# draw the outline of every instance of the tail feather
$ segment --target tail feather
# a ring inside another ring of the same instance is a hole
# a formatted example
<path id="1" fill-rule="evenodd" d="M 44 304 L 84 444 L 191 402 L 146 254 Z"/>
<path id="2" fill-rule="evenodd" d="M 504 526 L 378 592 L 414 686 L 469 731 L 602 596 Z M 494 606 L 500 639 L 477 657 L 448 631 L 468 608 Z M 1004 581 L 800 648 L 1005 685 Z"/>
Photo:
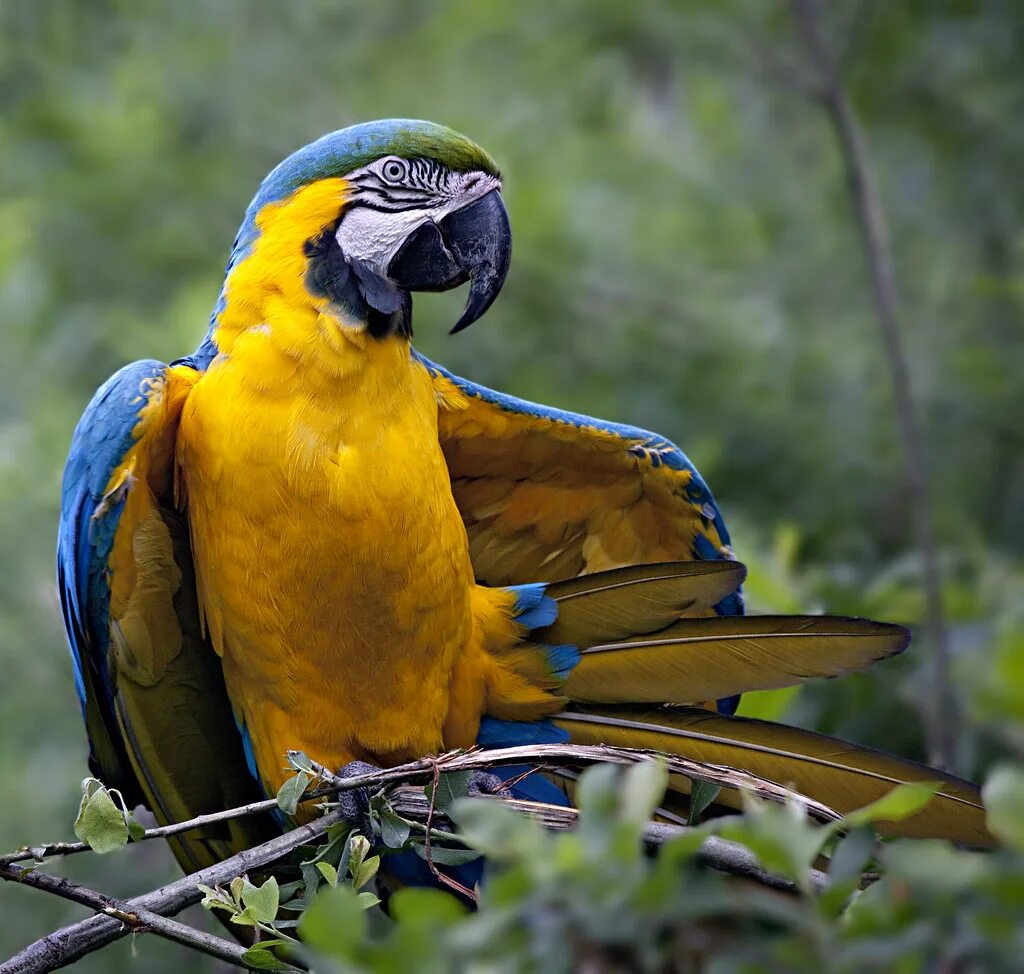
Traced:
<path id="1" fill-rule="evenodd" d="M 695 708 L 651 708 L 637 707 L 599 708 L 574 707 L 555 716 L 556 726 L 569 733 L 571 741 L 584 744 L 599 743 L 664 751 L 715 764 L 740 768 L 790 787 L 844 814 L 870 803 L 904 782 L 940 781 L 942 786 L 932 801 L 917 814 L 899 823 L 879 823 L 881 833 L 896 836 L 946 838 L 968 846 L 989 846 L 994 842 L 985 825 L 985 813 L 977 787 L 967 781 L 907 760 L 794 727 L 755 720 L 726 717 Z M 686 795 L 691 787 L 688 779 L 672 776 L 670 789 Z M 723 791 L 719 802 L 737 807 L 738 796 Z"/>
<path id="2" fill-rule="evenodd" d="M 858 619 L 824 616 L 776 616 L 754 617 L 734 616 L 680 620 L 658 632 L 590 645 L 582 651 L 580 662 L 571 672 L 562 691 L 572 701 L 598 703 L 694 703 L 748 691 L 789 686 L 817 677 L 834 677 L 865 669 L 878 661 L 904 651 L 909 641 L 909 633 L 902 627 Z"/>
<path id="3" fill-rule="evenodd" d="M 738 592 L 745 570 L 739 562 L 709 561 L 628 567 L 516 591 L 522 617 L 536 623 L 513 654 L 527 678 L 559 691 L 569 709 L 553 716 L 553 726 L 577 743 L 617 745 L 672 753 L 708 764 L 738 768 L 788 787 L 843 814 L 864 807 L 904 782 L 939 781 L 940 791 L 919 813 L 901 822 L 879 823 L 884 835 L 947 838 L 968 846 L 992 845 L 976 786 L 914 762 L 785 725 L 721 716 L 703 708 L 651 705 L 696 703 L 858 671 L 905 650 L 910 638 L 902 627 L 860 619 L 824 616 L 745 616 L 728 614 L 730 594 Z M 686 813 L 691 784 L 688 778 L 673 774 L 661 811 L 663 817 L 680 817 Z M 740 808 L 739 792 L 723 790 L 715 805 Z M 560 774 L 559 780 L 571 796 L 573 785 Z"/>
<path id="4" fill-rule="evenodd" d="M 696 615 L 707 611 L 739 588 L 745 575 L 745 567 L 739 562 L 718 560 L 665 563 L 627 567 L 579 577 L 546 586 L 546 595 L 557 603 L 558 616 L 554 623 L 536 633 L 534 638 L 546 643 L 588 646 L 601 642 L 654 632 L 676 621 L 684 614 Z"/>

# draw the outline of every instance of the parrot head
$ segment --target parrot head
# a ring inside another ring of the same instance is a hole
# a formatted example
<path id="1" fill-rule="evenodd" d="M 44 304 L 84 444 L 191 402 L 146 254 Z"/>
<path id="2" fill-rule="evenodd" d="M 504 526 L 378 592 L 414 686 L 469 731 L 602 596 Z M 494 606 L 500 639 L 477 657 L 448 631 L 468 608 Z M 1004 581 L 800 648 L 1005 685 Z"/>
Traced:
<path id="1" fill-rule="evenodd" d="M 411 291 L 444 291 L 469 282 L 467 305 L 451 332 L 458 332 L 486 313 L 502 287 L 511 259 L 511 234 L 497 168 L 486 152 L 463 136 L 443 126 L 423 121 L 396 119 L 361 124 L 330 133 L 290 155 L 267 176 L 248 210 L 233 249 L 224 289 L 214 320 L 226 309 L 243 268 L 261 253 L 268 266 L 250 278 L 265 281 L 270 274 L 301 276 L 301 285 L 316 297 L 327 300 L 351 324 L 362 325 L 374 336 L 411 333 Z"/>

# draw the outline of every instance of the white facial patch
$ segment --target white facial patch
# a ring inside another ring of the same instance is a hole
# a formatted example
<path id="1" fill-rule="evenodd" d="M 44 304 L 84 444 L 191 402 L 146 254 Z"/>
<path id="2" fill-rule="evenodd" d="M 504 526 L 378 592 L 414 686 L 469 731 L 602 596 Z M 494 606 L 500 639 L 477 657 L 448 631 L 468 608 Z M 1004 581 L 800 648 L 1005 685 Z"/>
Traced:
<path id="1" fill-rule="evenodd" d="M 346 178 L 354 190 L 335 236 L 346 257 L 359 259 L 380 277 L 387 278 L 387 269 L 395 255 L 412 232 L 428 221 L 439 222 L 448 215 L 474 202 L 501 185 L 497 177 L 480 171 L 456 173 L 424 160 L 409 161 L 392 157 L 386 157 L 348 174 Z"/>
<path id="2" fill-rule="evenodd" d="M 347 211 L 339 226 L 336 237 L 343 253 L 349 258 L 356 258 L 362 261 L 381 277 L 386 277 L 386 269 L 406 238 L 418 227 L 432 218 L 434 210 L 424 209 L 408 210 L 396 212 L 384 212 L 364 207 L 356 206 Z"/>

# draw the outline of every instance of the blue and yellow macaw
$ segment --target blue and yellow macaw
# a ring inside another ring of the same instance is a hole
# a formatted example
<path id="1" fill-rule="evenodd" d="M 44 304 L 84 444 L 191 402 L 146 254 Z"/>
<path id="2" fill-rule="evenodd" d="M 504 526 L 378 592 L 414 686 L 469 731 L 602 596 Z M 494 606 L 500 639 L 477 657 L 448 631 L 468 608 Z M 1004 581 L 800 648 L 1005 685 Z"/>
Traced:
<path id="1" fill-rule="evenodd" d="M 170 364 L 145 360 L 124 367 L 97 392 L 76 429 L 65 473 L 58 553 L 59 586 L 96 775 L 147 805 L 165 823 L 274 793 L 286 776 L 284 752 L 295 747 L 333 768 L 358 760 L 385 765 L 456 747 L 569 739 L 653 748 L 749 769 L 845 811 L 877 798 L 897 782 L 941 779 L 939 798 L 890 832 L 988 842 L 975 786 L 928 768 L 798 729 L 731 717 L 737 694 L 857 671 L 906 647 L 906 632 L 897 626 L 831 617 L 744 617 L 740 591 L 744 568 L 733 559 L 723 518 L 703 479 L 679 448 L 653 433 L 524 402 L 453 375 L 411 348 L 411 293 L 469 285 L 467 305 L 453 332 L 479 319 L 497 296 L 509 267 L 511 240 L 498 169 L 484 150 L 447 128 L 421 121 L 389 120 L 334 131 L 290 156 L 269 174 L 246 212 L 206 338 L 195 353 Z M 261 838 L 266 825 L 243 820 L 177 839 L 177 854 L 186 869 L 202 866 Z M 673 793 L 685 796 L 690 783 L 673 780 Z"/>

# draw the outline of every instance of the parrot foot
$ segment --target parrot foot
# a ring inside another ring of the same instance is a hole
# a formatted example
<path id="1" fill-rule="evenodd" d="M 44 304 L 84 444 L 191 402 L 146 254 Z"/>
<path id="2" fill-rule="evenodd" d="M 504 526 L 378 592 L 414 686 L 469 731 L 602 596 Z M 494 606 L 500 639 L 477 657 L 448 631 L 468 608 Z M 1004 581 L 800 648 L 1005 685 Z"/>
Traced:
<path id="1" fill-rule="evenodd" d="M 372 841 L 374 834 L 369 803 L 378 790 L 372 786 L 360 788 L 338 792 L 335 800 L 344 818 L 352 828 Z M 336 772 L 337 777 L 344 779 L 360 776 L 371 773 L 378 772 L 380 768 L 362 761 L 355 760 L 345 765 Z"/>
<path id="2" fill-rule="evenodd" d="M 491 795 L 505 798 L 512 798 L 512 793 L 505 785 L 504 779 L 497 775 L 483 771 L 476 771 L 471 774 L 468 786 L 468 795 L 474 797 Z"/>
<path id="3" fill-rule="evenodd" d="M 352 828 L 372 840 L 374 832 L 370 808 L 371 800 L 378 790 L 372 786 L 354 789 L 338 792 L 335 801 L 344 818 Z M 500 776 L 483 771 L 476 771 L 471 774 L 468 786 L 468 795 L 472 797 L 491 795 L 507 798 L 512 797 L 511 793 L 504 785 L 504 780 Z M 356 759 L 341 767 L 336 773 L 337 777 L 344 779 L 360 776 L 378 771 L 381 768 Z"/>

